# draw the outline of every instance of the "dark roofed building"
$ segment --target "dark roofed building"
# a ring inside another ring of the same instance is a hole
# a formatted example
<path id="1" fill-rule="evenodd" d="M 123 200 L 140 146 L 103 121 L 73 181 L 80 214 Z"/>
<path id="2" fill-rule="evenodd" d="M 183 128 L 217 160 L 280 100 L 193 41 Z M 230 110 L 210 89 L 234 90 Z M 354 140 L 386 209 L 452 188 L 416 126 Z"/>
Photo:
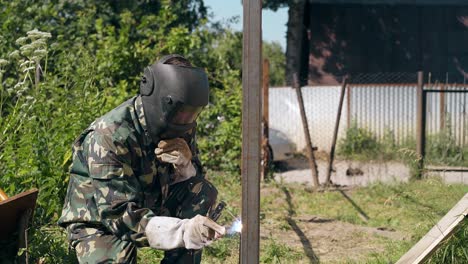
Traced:
<path id="1" fill-rule="evenodd" d="M 293 72 L 300 72 L 301 80 L 310 84 L 337 84 L 344 75 L 361 73 L 370 74 L 375 73 L 414 72 L 421 70 L 443 76 L 449 75 L 453 78 L 468 78 L 468 0 L 395 0 L 391 1 L 379 0 L 307 0 L 300 3 L 292 4 L 290 8 L 296 8 L 296 15 L 291 18 L 291 10 L 288 24 L 287 79 L 290 83 Z"/>

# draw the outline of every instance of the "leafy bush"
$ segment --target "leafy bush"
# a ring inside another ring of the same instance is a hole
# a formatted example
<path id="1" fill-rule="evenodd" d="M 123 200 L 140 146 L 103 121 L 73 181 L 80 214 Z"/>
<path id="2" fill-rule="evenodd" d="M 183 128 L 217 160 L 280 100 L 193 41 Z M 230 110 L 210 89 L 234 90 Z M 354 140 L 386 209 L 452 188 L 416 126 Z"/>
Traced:
<path id="1" fill-rule="evenodd" d="M 224 56 L 224 51 L 217 49 L 216 43 L 229 42 L 233 32 L 221 29 L 214 30 L 207 27 L 199 0 L 184 0 L 174 4 L 170 1 L 153 1 L 133 2 L 128 5 L 105 1 L 65 1 L 32 2 L 23 0 L 7 1 L 2 2 L 0 23 L 8 34 L 0 36 L 0 185 L 10 196 L 34 187 L 39 189 L 38 205 L 35 212 L 30 256 L 35 260 L 42 258 L 46 262 L 54 263 L 65 262 L 68 256 L 65 250 L 48 251 L 60 244 L 54 236 L 48 236 L 48 225 L 55 223 L 60 215 L 68 181 L 68 169 L 71 158 L 71 145 L 74 139 L 96 118 L 137 93 L 141 70 L 162 54 L 177 53 L 186 55 L 195 65 L 206 68 L 212 89 L 211 102 L 199 120 L 199 141 L 203 161 L 208 167 L 238 172 L 240 157 L 241 84 L 240 73 Z M 31 29 L 37 27 L 49 33 Z M 187 22 L 196 17 L 196 23 Z M 189 9 L 182 6 L 191 5 Z"/>
<path id="2" fill-rule="evenodd" d="M 341 139 L 338 145 L 338 149 L 337 153 L 346 157 L 361 156 L 375 157 L 380 147 L 378 142 L 373 134 L 369 130 L 362 128 L 358 126 L 357 122 L 353 121 L 350 127 L 346 130 L 346 134 L 345 138 Z"/>
<path id="3" fill-rule="evenodd" d="M 225 86 L 225 90 L 213 90 L 213 102 L 205 109 L 201 116 L 198 130 L 201 136 L 198 142 L 201 151 L 201 158 L 205 165 L 211 169 L 218 170 L 239 172 L 240 166 L 241 142 L 241 85 L 237 74 L 234 70 L 222 80 Z"/>
<path id="4" fill-rule="evenodd" d="M 449 122 L 445 129 L 436 134 L 428 136 L 426 146 L 426 154 L 428 163 L 440 165 L 451 165 L 458 166 L 462 165 L 468 166 L 468 148 L 464 148 L 457 144 L 454 136 L 452 133 L 452 129 Z"/>

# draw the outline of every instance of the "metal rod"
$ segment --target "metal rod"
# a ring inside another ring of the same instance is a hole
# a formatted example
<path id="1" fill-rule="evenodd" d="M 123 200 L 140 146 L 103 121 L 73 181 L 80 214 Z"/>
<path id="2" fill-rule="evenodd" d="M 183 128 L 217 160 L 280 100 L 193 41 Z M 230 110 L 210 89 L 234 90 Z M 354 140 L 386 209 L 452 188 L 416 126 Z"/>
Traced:
<path id="1" fill-rule="evenodd" d="M 439 118 L 440 122 L 440 131 L 443 131 L 445 127 L 445 92 L 447 83 L 447 79 L 448 77 L 446 74 L 446 80 L 445 84 L 441 86 L 440 97 L 440 110 L 439 108 L 440 116 Z"/>
<path id="2" fill-rule="evenodd" d="M 401 143 L 400 141 L 401 137 L 400 133 L 401 127 L 401 123 L 402 119 L 400 118 L 401 116 L 401 108 L 400 110 L 401 104 L 401 98 L 402 100 L 401 93 L 401 86 L 397 86 L 396 91 L 395 89 L 396 99 L 396 106 L 395 110 L 396 118 L 395 116 L 396 122 L 396 127 L 394 128 L 395 136 L 395 145 L 400 145 Z"/>
<path id="3" fill-rule="evenodd" d="M 417 118 L 416 137 L 417 141 L 416 142 L 416 151 L 418 155 L 418 165 L 417 178 L 422 178 L 422 173 L 424 166 L 425 140 L 425 115 L 426 111 L 425 98 L 426 95 L 424 90 L 424 75 L 422 71 L 419 71 L 418 74 L 417 98 Z"/>
<path id="4" fill-rule="evenodd" d="M 308 123 L 305 111 L 301 87 L 297 73 L 293 74 L 293 85 L 296 91 L 302 122 L 304 132 L 309 163 L 310 168 L 312 172 L 312 177 L 314 188 L 319 188 L 319 183 L 317 166 L 314 154 L 308 126 Z"/>
<path id="5" fill-rule="evenodd" d="M 347 93 L 347 124 L 347 129 L 349 129 L 351 124 L 351 86 L 348 86 Z"/>
<path id="6" fill-rule="evenodd" d="M 467 128 L 466 130 L 467 123 L 466 116 L 467 109 L 466 98 L 466 94 L 464 94 L 463 97 L 463 113 L 462 111 L 463 119 L 463 126 L 462 143 L 462 147 L 465 147 L 466 140 L 466 136 Z"/>
<path id="7" fill-rule="evenodd" d="M 379 114 L 380 118 L 378 119 L 380 119 L 378 123 L 378 131 L 376 134 L 376 139 L 379 140 L 381 139 L 382 135 L 383 128 L 381 127 L 385 126 L 385 114 L 387 109 L 385 107 L 385 101 L 386 97 L 385 92 L 385 87 L 380 87 L 379 105 L 381 108 L 381 110 Z"/>
<path id="8" fill-rule="evenodd" d="M 343 103 L 346 90 L 347 78 L 346 80 L 346 76 L 343 80 L 341 90 L 340 99 L 338 107 L 337 115 L 335 125 L 334 133 L 332 141 L 328 166 L 327 170 L 327 174 L 325 184 L 327 185 L 331 185 L 331 174 L 333 165 L 335 150 L 336 143 L 339 130 L 339 126 L 340 122 Z"/>
<path id="9" fill-rule="evenodd" d="M 468 90 L 444 90 L 445 93 L 468 93 Z M 423 90 L 427 93 L 440 93 L 440 90 L 438 89 L 430 89 L 426 90 Z"/>
<path id="10" fill-rule="evenodd" d="M 242 180 L 242 222 L 243 226 L 241 234 L 240 259 L 240 263 L 245 264 L 259 263 L 259 256 L 260 224 L 259 220 L 260 198 L 260 162 L 261 130 L 261 73 L 262 53 L 261 46 L 262 40 L 261 23 L 262 17 L 261 6 L 262 4 L 260 0 L 243 0 L 243 63 L 242 76 L 243 94 L 242 117 L 242 164 L 241 168 Z"/>
<path id="11" fill-rule="evenodd" d="M 261 180 L 265 180 L 268 175 L 269 165 L 271 161 L 269 158 L 269 99 L 269 63 L 268 59 L 263 59 L 263 70 L 262 87 L 263 94 L 262 99 L 262 119 L 263 123 L 262 130 L 262 161 Z"/>

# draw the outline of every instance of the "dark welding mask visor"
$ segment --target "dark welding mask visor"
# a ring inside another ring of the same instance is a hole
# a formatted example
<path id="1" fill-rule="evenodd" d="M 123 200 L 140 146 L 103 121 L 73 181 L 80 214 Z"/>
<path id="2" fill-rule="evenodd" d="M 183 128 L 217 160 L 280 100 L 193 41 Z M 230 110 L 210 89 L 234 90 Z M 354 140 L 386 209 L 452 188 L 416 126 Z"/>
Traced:
<path id="1" fill-rule="evenodd" d="M 173 116 L 168 119 L 169 123 L 176 125 L 185 125 L 189 124 L 194 123 L 201 111 L 202 111 L 203 107 L 197 107 L 186 105 L 179 105 L 181 106 L 177 107 L 172 115 Z"/>

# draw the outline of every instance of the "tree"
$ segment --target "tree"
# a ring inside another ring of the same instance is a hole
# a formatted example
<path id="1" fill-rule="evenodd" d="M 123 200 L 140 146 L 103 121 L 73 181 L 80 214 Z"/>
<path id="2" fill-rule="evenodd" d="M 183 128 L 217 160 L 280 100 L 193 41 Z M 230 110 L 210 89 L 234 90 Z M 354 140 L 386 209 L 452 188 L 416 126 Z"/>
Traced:
<path id="1" fill-rule="evenodd" d="M 307 38 L 307 33 L 305 30 L 304 23 L 307 23 L 304 18 L 308 4 L 308 1 L 304 0 L 263 0 L 263 7 L 274 11 L 282 7 L 288 7 L 287 37 L 286 60 L 286 84 L 291 85 L 293 81 L 293 74 L 298 74 L 299 80 L 302 83 L 306 82 L 307 78 L 306 70 L 308 57 L 304 51 L 308 48 L 302 44 L 305 43 L 302 39 Z"/>

